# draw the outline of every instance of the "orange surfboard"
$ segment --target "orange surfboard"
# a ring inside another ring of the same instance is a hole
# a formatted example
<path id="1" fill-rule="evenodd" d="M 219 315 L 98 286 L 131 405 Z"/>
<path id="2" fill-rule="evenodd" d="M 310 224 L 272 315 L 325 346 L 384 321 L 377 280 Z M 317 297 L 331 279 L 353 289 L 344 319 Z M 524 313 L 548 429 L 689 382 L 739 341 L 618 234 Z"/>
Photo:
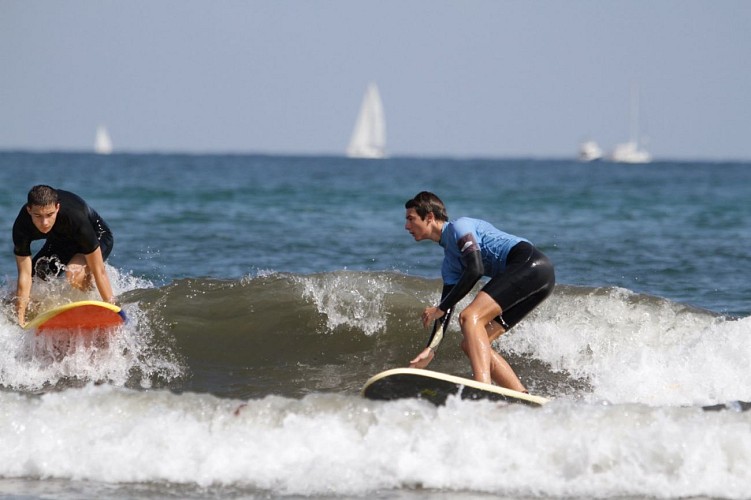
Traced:
<path id="1" fill-rule="evenodd" d="M 91 332 L 111 330 L 124 324 L 126 319 L 124 311 L 118 306 L 105 302 L 91 300 L 75 302 L 62 305 L 40 314 L 26 324 L 23 328 L 36 330 L 37 334 L 43 333 L 47 331 L 63 331 L 91 333 Z"/>

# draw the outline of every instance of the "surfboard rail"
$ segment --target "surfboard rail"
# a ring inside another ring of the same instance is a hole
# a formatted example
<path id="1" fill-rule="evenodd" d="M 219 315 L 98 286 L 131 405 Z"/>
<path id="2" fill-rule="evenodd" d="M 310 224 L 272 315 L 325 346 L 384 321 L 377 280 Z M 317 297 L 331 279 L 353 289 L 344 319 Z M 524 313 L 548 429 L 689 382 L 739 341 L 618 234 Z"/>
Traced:
<path id="1" fill-rule="evenodd" d="M 368 379 L 361 390 L 361 395 L 369 399 L 382 400 L 389 400 L 407 398 L 415 398 L 424 399 L 438 405 L 443 404 L 450 395 L 457 395 L 463 399 L 486 399 L 499 401 L 518 402 L 535 406 L 542 406 L 550 401 L 546 398 L 508 389 L 495 385 L 478 382 L 474 380 L 430 370 L 410 368 L 394 368 L 377 374 Z"/>

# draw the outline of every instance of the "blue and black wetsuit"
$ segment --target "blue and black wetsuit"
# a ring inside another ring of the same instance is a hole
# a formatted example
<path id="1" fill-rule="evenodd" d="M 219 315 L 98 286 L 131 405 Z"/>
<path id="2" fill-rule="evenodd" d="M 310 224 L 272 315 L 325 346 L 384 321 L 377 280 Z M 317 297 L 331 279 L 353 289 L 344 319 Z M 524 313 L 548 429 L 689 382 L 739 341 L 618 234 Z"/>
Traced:
<path id="1" fill-rule="evenodd" d="M 18 256 L 31 256 L 31 242 L 35 240 L 46 239 L 45 243 L 32 260 L 32 273 L 43 278 L 60 274 L 67 263 L 78 253 L 86 255 L 101 247 L 103 261 L 109 256 L 114 244 L 112 232 L 104 220 L 81 198 L 73 193 L 56 189 L 60 206 L 53 228 L 46 234 L 39 231 L 34 224 L 26 206 L 22 207 L 15 221 L 13 228 L 14 254 Z"/>
<path id="2" fill-rule="evenodd" d="M 444 285 L 441 302 L 438 307 L 448 315 L 456 304 L 467 295 L 482 276 L 491 277 L 482 289 L 496 301 L 501 308 L 502 314 L 494 319 L 508 331 L 552 293 L 555 283 L 554 267 L 547 257 L 526 239 L 503 232 L 486 221 L 464 217 L 444 224 L 439 244 L 444 248 L 444 258 L 442 266 L 442 276 Z M 434 343 L 432 337 L 428 344 Z"/>

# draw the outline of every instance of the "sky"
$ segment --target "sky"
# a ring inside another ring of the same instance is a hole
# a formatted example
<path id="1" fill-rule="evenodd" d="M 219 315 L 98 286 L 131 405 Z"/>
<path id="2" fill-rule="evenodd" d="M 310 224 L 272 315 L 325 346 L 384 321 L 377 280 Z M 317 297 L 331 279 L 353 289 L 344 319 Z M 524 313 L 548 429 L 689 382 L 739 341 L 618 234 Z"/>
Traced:
<path id="1" fill-rule="evenodd" d="M 390 156 L 409 156 L 574 158 L 581 142 L 593 138 L 606 152 L 629 139 L 632 88 L 639 92 L 639 138 L 655 159 L 751 160 L 751 2 L 744 0 L 568 0 L 564 1 L 330 0 L 158 0 L 0 0 L 0 150 L 92 151 L 96 126 L 106 124 L 117 152 L 156 152 L 344 155 L 367 84 L 374 81 L 379 86 L 387 123 L 387 148 Z"/>

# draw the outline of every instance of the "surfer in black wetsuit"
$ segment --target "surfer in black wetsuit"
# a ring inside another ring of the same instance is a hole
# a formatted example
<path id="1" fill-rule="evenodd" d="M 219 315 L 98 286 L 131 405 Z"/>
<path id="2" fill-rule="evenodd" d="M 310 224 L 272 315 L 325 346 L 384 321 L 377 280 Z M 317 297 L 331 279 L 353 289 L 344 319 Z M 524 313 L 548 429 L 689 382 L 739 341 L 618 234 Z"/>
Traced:
<path id="1" fill-rule="evenodd" d="M 525 388 L 511 367 L 489 344 L 511 328 L 549 296 L 555 285 L 554 267 L 548 258 L 526 239 L 502 231 L 483 220 L 464 217 L 449 222 L 444 203 L 434 193 L 422 192 L 406 203 L 406 228 L 416 241 L 433 240 L 444 248 L 442 271 L 444 286 L 440 304 L 426 307 L 421 317 L 425 328 L 434 323 L 433 333 L 426 348 L 411 361 L 410 367 L 425 368 L 432 360 L 455 305 L 468 294 L 482 276 L 491 278 L 469 305 L 458 315 L 463 337 L 462 348 L 470 360 L 475 380 L 486 383 L 494 382 L 509 389 L 526 392 Z"/>
<path id="2" fill-rule="evenodd" d="M 45 185 L 36 185 L 29 191 L 26 204 L 20 211 L 14 223 L 12 233 L 18 272 L 16 299 L 16 309 L 19 325 L 25 325 L 25 314 L 29 301 L 33 275 L 44 279 L 57 276 L 64 270 L 68 282 L 75 288 L 85 291 L 91 289 L 93 280 L 103 301 L 113 303 L 114 299 L 112 288 L 105 270 L 104 262 L 113 248 L 113 236 L 105 221 L 77 195 L 67 191 L 57 190 Z M 45 239 L 45 244 L 35 256 L 31 259 L 31 241 Z"/>

